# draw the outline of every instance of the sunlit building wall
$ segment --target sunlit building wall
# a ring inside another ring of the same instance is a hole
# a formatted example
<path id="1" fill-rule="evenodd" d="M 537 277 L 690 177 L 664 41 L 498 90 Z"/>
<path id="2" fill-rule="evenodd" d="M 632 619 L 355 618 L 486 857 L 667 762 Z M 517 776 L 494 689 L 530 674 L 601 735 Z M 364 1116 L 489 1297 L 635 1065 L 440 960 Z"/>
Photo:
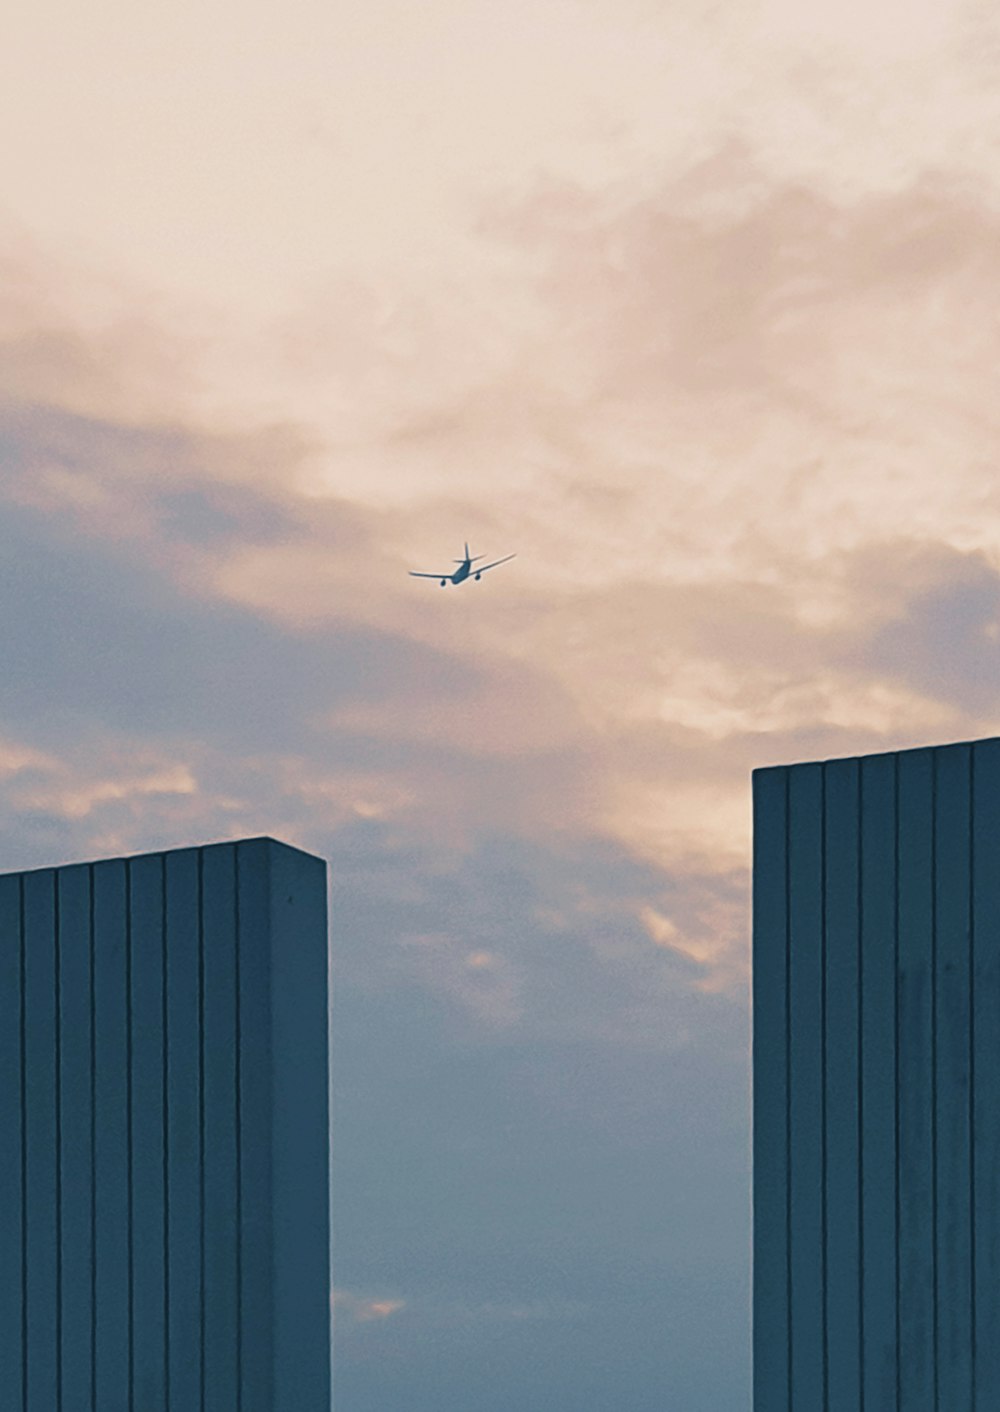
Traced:
<path id="1" fill-rule="evenodd" d="M 324 862 L 267 838 L 0 876 L 0 1403 L 21 1412 L 325 1412 L 330 1407 L 326 872 Z"/>
<path id="2" fill-rule="evenodd" d="M 937 1412 L 1000 1408 L 1000 740 L 993 740 L 760 770 L 754 775 L 753 1108 L 754 1405 L 756 1412 Z"/>

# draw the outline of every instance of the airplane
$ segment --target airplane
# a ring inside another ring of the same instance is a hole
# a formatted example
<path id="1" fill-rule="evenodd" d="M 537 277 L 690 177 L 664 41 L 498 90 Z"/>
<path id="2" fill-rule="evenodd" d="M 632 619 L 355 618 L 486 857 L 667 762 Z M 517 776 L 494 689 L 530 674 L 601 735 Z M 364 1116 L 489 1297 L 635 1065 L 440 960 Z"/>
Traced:
<path id="1" fill-rule="evenodd" d="M 483 555 L 472 557 L 469 553 L 469 547 L 466 542 L 464 559 L 452 561 L 460 566 L 453 572 L 438 574 L 409 571 L 412 576 L 440 579 L 440 586 L 445 587 L 449 582 L 456 585 L 460 584 L 472 575 L 478 581 L 487 570 L 513 559 L 517 554 L 512 554 L 477 569 L 473 571 L 472 565 L 485 556 Z"/>

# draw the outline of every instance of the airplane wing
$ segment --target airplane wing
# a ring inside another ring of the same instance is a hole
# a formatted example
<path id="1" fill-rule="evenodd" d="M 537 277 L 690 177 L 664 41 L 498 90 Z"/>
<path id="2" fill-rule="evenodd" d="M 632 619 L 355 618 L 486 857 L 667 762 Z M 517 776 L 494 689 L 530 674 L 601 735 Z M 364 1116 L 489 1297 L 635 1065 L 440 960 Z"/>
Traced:
<path id="1" fill-rule="evenodd" d="M 451 575 L 451 571 L 446 571 L 443 573 L 427 573 L 416 571 L 409 571 L 411 576 L 426 577 L 435 579 L 450 578 Z"/>
<path id="2" fill-rule="evenodd" d="M 516 554 L 512 554 L 486 565 L 472 571 L 477 575 L 493 567 L 495 567 L 516 557 Z"/>

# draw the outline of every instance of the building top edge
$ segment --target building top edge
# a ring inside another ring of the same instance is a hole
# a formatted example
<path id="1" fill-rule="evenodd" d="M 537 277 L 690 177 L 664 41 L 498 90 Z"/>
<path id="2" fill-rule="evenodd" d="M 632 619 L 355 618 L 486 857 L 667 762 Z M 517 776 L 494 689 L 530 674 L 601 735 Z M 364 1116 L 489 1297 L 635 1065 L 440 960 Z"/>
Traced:
<path id="1" fill-rule="evenodd" d="M 167 848 L 147 850 L 138 853 L 109 855 L 95 858 L 81 859 L 23 869 L 0 869 L 0 877 L 25 875 L 31 873 L 56 872 L 68 869 L 117 862 L 131 862 L 146 858 L 161 857 L 185 853 L 202 853 L 209 850 L 258 844 L 265 844 L 314 861 L 326 866 L 326 859 L 268 835 L 255 835 L 246 837 L 224 839 L 205 843 L 187 844 Z"/>
<path id="2" fill-rule="evenodd" d="M 849 755 L 795 760 L 752 768 L 751 774 L 753 778 L 772 772 L 811 766 L 858 763 L 867 760 L 884 759 L 923 754 L 934 754 L 963 749 L 982 749 L 988 747 L 1000 749 L 1000 737 L 987 737 L 949 742 L 925 744 L 891 750 Z"/>

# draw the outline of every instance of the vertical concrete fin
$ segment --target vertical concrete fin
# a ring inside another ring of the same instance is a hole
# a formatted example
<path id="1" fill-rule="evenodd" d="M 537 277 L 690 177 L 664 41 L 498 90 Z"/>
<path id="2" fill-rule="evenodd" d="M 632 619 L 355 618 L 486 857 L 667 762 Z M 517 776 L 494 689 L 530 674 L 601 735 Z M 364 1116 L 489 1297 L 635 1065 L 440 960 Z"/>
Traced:
<path id="1" fill-rule="evenodd" d="M 329 1343 L 330 1313 L 328 1165 L 326 876 L 322 862 L 278 844 L 271 844 L 271 975 L 273 1134 L 275 1412 L 326 1411 L 330 1402 Z"/>
<path id="2" fill-rule="evenodd" d="M 753 1379 L 755 1407 L 773 1412 L 788 1412 L 791 1406 L 790 1335 L 789 1215 L 788 1013 L 788 771 L 779 769 L 757 771 L 754 776 L 753 967 L 753 1027 L 752 1050 L 753 1094 Z"/>

